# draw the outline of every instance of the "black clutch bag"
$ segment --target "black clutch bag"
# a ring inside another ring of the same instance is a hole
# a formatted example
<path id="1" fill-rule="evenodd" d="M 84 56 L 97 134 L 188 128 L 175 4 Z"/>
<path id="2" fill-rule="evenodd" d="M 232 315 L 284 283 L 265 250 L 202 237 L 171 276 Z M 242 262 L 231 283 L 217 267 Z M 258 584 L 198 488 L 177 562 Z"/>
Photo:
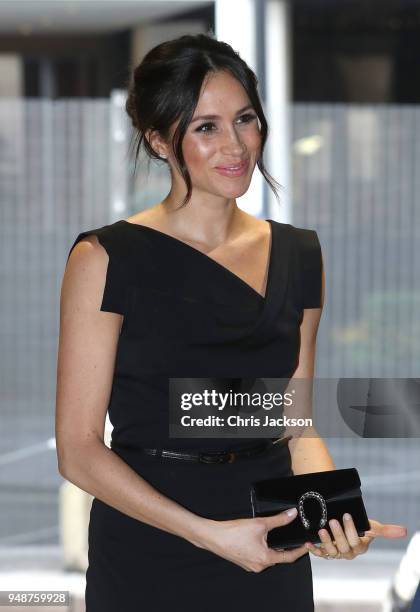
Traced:
<path id="1" fill-rule="evenodd" d="M 268 479 L 252 483 L 250 489 L 253 517 L 270 516 L 294 507 L 298 508 L 298 514 L 294 520 L 286 525 L 270 530 L 267 535 L 267 544 L 271 549 L 299 547 L 306 542 L 321 543 L 318 529 L 325 528 L 329 532 L 331 539 L 335 539 L 328 522 L 331 518 L 338 520 L 344 531 L 343 514 L 347 512 L 351 515 L 358 533 L 361 536 L 371 528 L 362 498 L 360 477 L 356 468 L 348 468 Z"/>

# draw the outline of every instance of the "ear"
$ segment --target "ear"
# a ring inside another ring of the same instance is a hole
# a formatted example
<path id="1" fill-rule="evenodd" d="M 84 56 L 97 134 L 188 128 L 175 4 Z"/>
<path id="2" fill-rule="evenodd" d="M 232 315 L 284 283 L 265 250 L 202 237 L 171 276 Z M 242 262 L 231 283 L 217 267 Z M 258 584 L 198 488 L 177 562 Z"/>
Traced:
<path id="1" fill-rule="evenodd" d="M 156 153 L 158 155 L 162 158 L 168 158 L 168 147 L 166 143 L 162 138 L 157 130 L 148 129 L 145 133 L 145 137 L 153 149 Z"/>

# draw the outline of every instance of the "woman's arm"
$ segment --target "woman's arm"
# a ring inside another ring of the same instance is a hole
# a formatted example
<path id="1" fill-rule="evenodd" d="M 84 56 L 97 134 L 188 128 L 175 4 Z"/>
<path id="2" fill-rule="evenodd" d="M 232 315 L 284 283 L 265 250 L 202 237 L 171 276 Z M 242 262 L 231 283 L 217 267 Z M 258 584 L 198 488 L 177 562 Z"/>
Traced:
<path id="1" fill-rule="evenodd" d="M 344 529 L 338 521 L 328 522 L 333 536 L 333 540 L 326 528 L 318 530 L 321 542 L 319 546 L 308 542 L 307 547 L 315 556 L 324 557 L 327 553 L 331 558 L 353 559 L 357 556 L 366 552 L 375 537 L 380 536 L 388 538 L 395 538 L 406 537 L 407 531 L 403 525 L 385 524 L 369 518 L 371 529 L 365 532 L 365 536 L 359 536 L 351 516 L 348 521 L 343 519 Z M 304 431 L 305 435 L 297 437 L 289 441 L 289 447 L 292 459 L 292 468 L 295 475 L 311 472 L 334 470 L 336 468 L 325 444 L 314 427 Z M 301 330 L 301 344 L 299 364 L 293 378 L 313 378 L 317 330 L 321 314 L 321 308 L 305 309 Z M 305 390 L 310 387 L 305 385 Z"/>
<path id="2" fill-rule="evenodd" d="M 312 472 L 332 470 L 336 469 L 334 462 L 323 440 L 314 427 L 306 427 L 302 435 L 296 436 L 288 442 L 292 460 L 292 470 L 295 475 Z M 316 339 L 324 301 L 325 289 L 325 275 L 323 269 L 322 276 L 322 288 L 321 307 L 305 309 L 300 329 L 301 337 L 298 366 L 291 380 L 292 385 L 294 379 L 303 379 L 308 382 L 301 386 L 302 392 L 308 395 L 307 400 L 310 406 L 312 391 L 312 387 L 309 383 L 313 378 L 315 366 Z"/>
<path id="3" fill-rule="evenodd" d="M 161 494 L 104 444 L 104 433 L 106 412 L 111 392 L 117 346 L 123 315 L 100 311 L 108 263 L 108 255 L 94 235 L 80 241 L 74 248 L 68 260 L 62 283 L 60 306 L 60 328 L 57 371 L 56 418 L 56 441 L 59 473 L 80 488 L 129 516 L 168 532 L 181 536 L 198 546 L 201 533 L 210 521 L 193 513 Z"/>
<path id="4" fill-rule="evenodd" d="M 344 530 L 341 526 L 339 521 L 328 522 L 333 535 L 333 541 L 326 528 L 318 530 L 321 541 L 320 547 L 308 541 L 306 546 L 315 556 L 325 557 L 326 552 L 331 558 L 353 559 L 360 554 L 364 554 L 375 537 L 380 536 L 390 538 L 406 537 L 407 531 L 404 526 L 391 524 L 384 524 L 369 518 L 371 529 L 363 536 L 359 536 L 351 516 L 348 520 L 343 520 Z M 313 426 L 304 430 L 304 435 L 296 436 L 288 442 L 292 460 L 292 470 L 295 475 L 312 472 L 333 470 L 337 468 L 323 440 Z M 314 370 L 316 347 L 316 338 L 323 307 L 325 290 L 325 278 L 323 269 L 322 276 L 322 287 L 321 308 L 305 308 L 301 328 L 301 341 L 298 366 L 291 380 L 300 379 L 312 382 Z M 308 413 L 311 414 L 312 384 L 305 384 L 301 386 L 304 406 L 308 406 Z"/>

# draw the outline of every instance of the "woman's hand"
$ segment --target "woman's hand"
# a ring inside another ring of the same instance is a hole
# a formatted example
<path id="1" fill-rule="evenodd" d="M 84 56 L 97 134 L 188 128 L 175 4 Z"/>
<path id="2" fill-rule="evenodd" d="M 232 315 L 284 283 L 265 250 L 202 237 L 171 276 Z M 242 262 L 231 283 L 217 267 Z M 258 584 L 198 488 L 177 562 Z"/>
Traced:
<path id="1" fill-rule="evenodd" d="M 297 513 L 295 508 L 294 515 L 288 516 L 287 511 L 268 517 L 259 517 L 247 519 L 238 519 L 223 521 L 211 521 L 207 523 L 206 531 L 200 547 L 205 548 L 249 571 L 258 573 L 270 566 L 280 563 L 291 563 L 308 552 L 305 545 L 289 550 L 270 548 L 267 544 L 267 532 L 276 527 L 281 527 L 295 520 Z"/>
<path id="2" fill-rule="evenodd" d="M 365 553 L 375 537 L 380 536 L 387 538 L 397 538 L 406 537 L 407 533 L 406 527 L 400 525 L 390 524 L 384 524 L 369 518 L 371 529 L 365 532 L 365 536 L 359 536 L 350 513 L 343 514 L 344 532 L 338 520 L 332 520 L 328 522 L 335 539 L 332 541 L 327 529 L 320 529 L 318 533 L 321 539 L 321 544 L 318 546 L 310 542 L 306 543 L 307 550 L 311 551 L 314 555 L 328 559 L 343 559 L 352 560 L 358 555 Z"/>

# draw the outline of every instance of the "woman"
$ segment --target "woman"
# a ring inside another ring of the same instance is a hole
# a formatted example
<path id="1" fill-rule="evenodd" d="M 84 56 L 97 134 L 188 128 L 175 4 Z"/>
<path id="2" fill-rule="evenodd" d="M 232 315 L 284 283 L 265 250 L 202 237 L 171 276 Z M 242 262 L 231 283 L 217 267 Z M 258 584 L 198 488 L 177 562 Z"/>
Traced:
<path id="1" fill-rule="evenodd" d="M 375 534 L 399 537 L 405 529 L 372 522 L 372 532 L 360 539 L 350 518 L 345 532 L 334 526 L 335 543 L 323 534 L 323 546 L 276 551 L 266 547 L 267 530 L 293 521 L 297 513 L 252 519 L 249 495 L 249 483 L 263 478 L 335 469 L 324 442 L 320 438 L 280 439 L 173 438 L 168 436 L 168 379 L 172 377 L 313 377 L 315 341 L 322 305 L 322 261 L 316 232 L 269 220 L 259 220 L 237 208 L 236 199 L 247 191 L 256 164 L 273 189 L 261 159 L 268 129 L 257 91 L 255 75 L 229 45 L 204 35 L 181 37 L 153 48 L 135 70 L 126 108 L 139 134 L 137 155 L 142 141 L 150 157 L 166 160 L 173 182 L 165 200 L 127 219 L 79 234 L 70 252 L 62 285 L 56 428 L 59 469 L 63 476 L 94 496 L 90 518 L 86 598 L 87 612 L 111 612 L 145 609 L 255 611 L 313 611 L 312 573 L 308 552 L 349 559 L 365 551 Z M 102 442 L 107 408 L 113 428 L 111 450 Z"/>

